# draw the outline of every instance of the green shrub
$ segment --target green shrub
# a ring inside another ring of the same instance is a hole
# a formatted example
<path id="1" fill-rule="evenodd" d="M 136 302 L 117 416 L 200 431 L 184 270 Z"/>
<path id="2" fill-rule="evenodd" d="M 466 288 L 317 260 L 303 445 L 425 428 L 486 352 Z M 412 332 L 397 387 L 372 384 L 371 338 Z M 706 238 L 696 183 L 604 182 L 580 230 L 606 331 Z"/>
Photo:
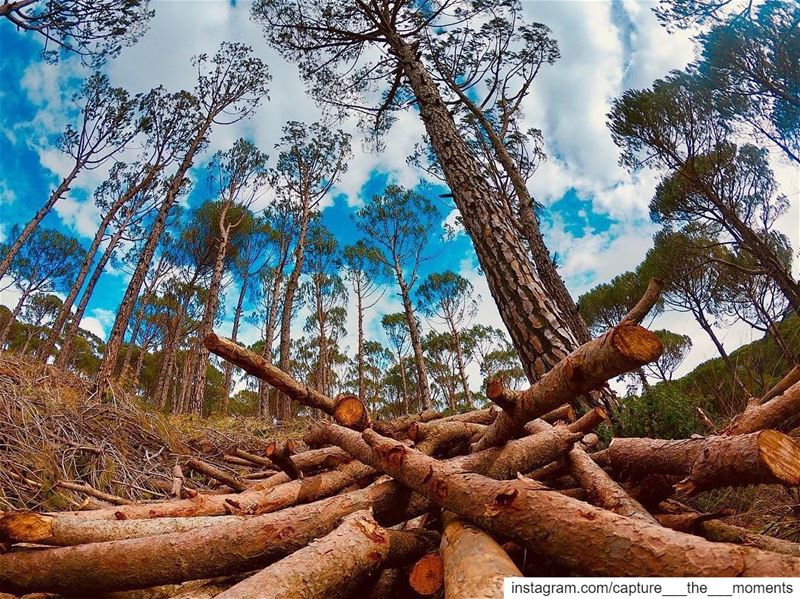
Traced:
<path id="1" fill-rule="evenodd" d="M 704 405 L 703 400 L 697 396 L 686 394 L 676 383 L 666 382 L 648 389 L 640 396 L 629 396 L 623 400 L 618 416 L 616 435 L 628 437 L 648 437 L 672 439 L 687 438 L 693 434 L 703 432 L 703 427 L 696 413 L 696 407 Z"/>

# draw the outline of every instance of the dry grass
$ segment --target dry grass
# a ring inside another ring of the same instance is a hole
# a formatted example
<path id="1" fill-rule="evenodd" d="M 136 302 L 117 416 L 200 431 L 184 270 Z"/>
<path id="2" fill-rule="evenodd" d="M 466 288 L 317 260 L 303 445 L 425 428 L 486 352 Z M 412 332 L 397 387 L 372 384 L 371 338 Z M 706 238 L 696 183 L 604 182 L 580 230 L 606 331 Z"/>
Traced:
<path id="1" fill-rule="evenodd" d="M 165 417 L 146 408 L 121 389 L 115 387 L 111 403 L 100 403 L 92 398 L 88 383 L 68 373 L 0 351 L 0 511 L 10 509 L 58 510 L 81 507 L 84 497 L 57 487 L 60 481 L 78 482 L 127 499 L 155 499 L 167 496 L 163 486 L 171 480 L 171 467 L 185 455 L 200 457 L 224 469 L 232 470 L 220 457 L 237 446 L 254 449 L 262 446 L 266 437 L 295 435 L 298 425 L 276 429 L 255 418 L 233 418 L 201 419 L 185 417 Z M 204 479 L 187 479 L 187 486 L 204 487 Z"/>

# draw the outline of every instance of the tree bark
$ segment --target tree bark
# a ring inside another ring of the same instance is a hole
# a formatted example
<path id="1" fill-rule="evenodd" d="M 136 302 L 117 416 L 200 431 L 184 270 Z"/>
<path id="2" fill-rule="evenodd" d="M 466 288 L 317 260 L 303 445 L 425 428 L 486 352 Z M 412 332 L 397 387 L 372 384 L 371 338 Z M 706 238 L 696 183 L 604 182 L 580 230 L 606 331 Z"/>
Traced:
<path id="1" fill-rule="evenodd" d="M 218 481 L 234 490 L 241 492 L 247 490 L 249 485 L 237 475 L 233 473 L 226 472 L 214 466 L 196 458 L 190 458 L 184 463 L 188 468 L 204 475 L 210 478 Z"/>
<path id="2" fill-rule="evenodd" d="M 295 507 L 277 513 L 229 522 L 180 533 L 28 552 L 14 552 L 0 555 L 0 592 L 23 594 L 34 592 L 50 592 L 71 595 L 93 596 L 102 591 L 133 589 L 250 571 L 267 566 L 333 530 L 343 516 L 372 507 L 376 520 L 386 527 L 415 516 L 431 507 L 425 499 L 416 498 L 392 481 L 365 489 L 329 498 L 313 504 Z"/>
<path id="3" fill-rule="evenodd" d="M 439 505 L 473 522 L 488 533 L 508 538 L 568 568 L 578 574 L 612 576 L 794 576 L 800 574 L 800 559 L 745 547 L 713 543 L 594 507 L 548 489 L 530 480 L 498 481 L 476 474 L 454 471 L 447 465 L 367 429 L 362 436 L 372 450 L 370 463 L 406 486 L 426 496 Z"/>
<path id="4" fill-rule="evenodd" d="M 501 546 L 488 535 L 470 523 L 462 521 L 450 512 L 445 511 L 442 515 L 443 525 L 443 533 L 440 551 L 444 565 L 444 580 L 445 596 L 449 599 L 503 599 L 503 577 L 520 577 L 522 574 Z"/>
<path id="5" fill-rule="evenodd" d="M 795 416 L 800 414 L 800 382 L 796 382 L 781 394 L 760 405 L 755 403 L 749 404 L 745 410 L 739 415 L 721 432 L 725 435 L 739 435 L 772 428 L 780 428 Z"/>
<path id="6" fill-rule="evenodd" d="M 776 397 L 783 394 L 791 387 L 800 381 L 800 365 L 796 365 L 777 383 L 766 393 L 760 398 L 759 403 L 764 404 Z"/>
<path id="7" fill-rule="evenodd" d="M 606 457 L 614 470 L 636 476 L 655 474 L 679 475 L 687 477 L 675 486 L 677 490 L 690 496 L 706 490 L 727 486 L 737 486 L 762 483 L 792 485 L 800 485 L 800 443 L 772 429 L 744 435 L 712 437 L 671 441 L 654 439 L 630 438 L 615 438 L 609 446 Z"/>
<path id="8" fill-rule="evenodd" d="M 243 307 L 250 275 L 249 271 L 246 268 L 242 280 L 242 284 L 238 299 L 233 321 L 231 337 L 231 342 L 236 343 L 238 338 L 238 334 Z M 232 386 L 233 364 L 226 362 L 224 368 L 224 390 L 226 401 L 229 402 L 232 390 Z M 226 404 L 226 413 L 227 411 L 227 403 Z"/>
<path id="9" fill-rule="evenodd" d="M 512 392 L 501 388 L 499 394 L 496 389 L 488 396 L 495 402 L 499 397 L 509 409 L 504 408 L 479 441 L 473 445 L 473 452 L 504 443 L 518 434 L 527 422 L 579 396 L 605 385 L 607 380 L 656 359 L 663 350 L 661 343 L 653 333 L 633 323 L 624 322 L 599 337 L 585 344 L 561 361 L 528 390 Z"/>
<path id="10" fill-rule="evenodd" d="M 419 410 L 432 409 L 432 404 L 425 361 L 419 329 L 410 297 L 410 289 L 404 278 L 401 266 L 395 260 L 395 275 L 400 288 L 405 318 L 409 329 L 409 333 L 417 376 L 417 398 L 419 402 Z"/>
<path id="11" fill-rule="evenodd" d="M 490 289 L 529 379 L 533 383 L 579 345 L 571 333 L 565 317 L 552 303 L 514 229 L 499 203 L 496 192 L 481 175 L 482 168 L 460 135 L 435 83 L 417 55 L 417 50 L 394 30 L 386 30 L 386 39 L 395 54 L 419 105 L 420 115 L 463 220 L 466 229 L 472 240 L 482 269 L 486 274 Z"/>

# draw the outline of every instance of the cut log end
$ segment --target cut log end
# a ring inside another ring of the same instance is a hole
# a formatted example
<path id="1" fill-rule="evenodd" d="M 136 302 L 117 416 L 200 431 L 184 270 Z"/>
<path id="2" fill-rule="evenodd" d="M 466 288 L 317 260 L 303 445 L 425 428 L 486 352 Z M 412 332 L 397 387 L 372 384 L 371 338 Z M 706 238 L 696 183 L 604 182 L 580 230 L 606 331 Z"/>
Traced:
<path id="1" fill-rule="evenodd" d="M 438 553 L 432 553 L 425 556 L 416 562 L 411 571 L 409 578 L 409 584 L 417 593 L 424 596 L 428 596 L 436 594 L 442 588 L 444 580 L 444 567 L 442 559 Z"/>
<path id="2" fill-rule="evenodd" d="M 334 408 L 334 418 L 337 423 L 348 428 L 352 428 L 356 430 L 364 430 L 369 426 L 370 422 L 369 414 L 364 404 L 357 396 L 350 394 L 343 394 L 336 397 Z"/>
<path id="3" fill-rule="evenodd" d="M 633 361 L 644 364 L 655 361 L 663 351 L 663 345 L 656 335 L 650 331 L 632 322 L 627 321 L 622 323 L 615 328 L 611 337 L 611 344 L 622 354 Z"/>
<path id="4" fill-rule="evenodd" d="M 34 543 L 45 540 L 51 537 L 53 532 L 52 525 L 53 517 L 45 515 L 26 512 L 21 512 L 17 513 L 8 513 L 0 515 L 0 541 L 15 542 L 23 542 Z"/>
<path id="5" fill-rule="evenodd" d="M 788 485 L 800 485 L 800 443 L 788 436 L 773 430 L 765 430 L 760 433 L 758 440 L 759 449 L 765 463 L 770 469 L 777 479 Z"/>

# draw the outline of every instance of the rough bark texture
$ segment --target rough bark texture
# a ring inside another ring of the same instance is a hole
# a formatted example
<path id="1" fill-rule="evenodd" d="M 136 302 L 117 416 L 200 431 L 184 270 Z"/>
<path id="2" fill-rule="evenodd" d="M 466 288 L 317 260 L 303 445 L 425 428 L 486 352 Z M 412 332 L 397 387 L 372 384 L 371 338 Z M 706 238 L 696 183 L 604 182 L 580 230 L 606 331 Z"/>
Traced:
<path id="1" fill-rule="evenodd" d="M 289 440 L 287 441 L 273 441 L 268 444 L 264 451 L 265 455 L 288 476 L 292 480 L 303 478 L 302 470 L 297 466 L 292 457 L 296 450 L 293 442 Z"/>
<path id="2" fill-rule="evenodd" d="M 503 599 L 503 577 L 523 576 L 503 548 L 488 535 L 473 525 L 458 519 L 454 514 L 444 511 L 443 516 L 443 533 L 440 551 L 444 565 L 444 580 L 445 596 L 449 599 Z"/>
<path id="3" fill-rule="evenodd" d="M 555 492 L 527 479 L 511 481 L 496 481 L 477 474 L 453 471 L 436 460 L 367 429 L 362 436 L 373 450 L 371 463 L 408 487 L 428 497 L 439 505 L 473 522 L 489 533 L 506 537 L 580 574 L 614 576 L 793 576 L 800 574 L 800 559 L 733 545 L 714 543 L 600 509 Z"/>
<path id="4" fill-rule="evenodd" d="M 233 473 L 226 472 L 207 463 L 195 458 L 190 458 L 184 463 L 188 468 L 216 480 L 225 485 L 237 491 L 244 491 L 248 489 L 248 484 L 243 481 L 239 476 Z"/>
<path id="5" fill-rule="evenodd" d="M 511 405 L 511 409 L 504 409 L 489 427 L 483 437 L 473 445 L 473 452 L 504 443 L 518 434 L 527 422 L 581 395 L 605 385 L 608 380 L 658 358 L 663 350 L 661 343 L 653 333 L 633 323 L 624 322 L 599 337 L 585 344 L 563 360 L 526 391 L 514 392 L 502 389 L 501 394 L 505 403 Z"/>
<path id="6" fill-rule="evenodd" d="M 30 552 L 19 552 L 0 555 L 0 591 L 22 594 L 33 592 L 51 592 L 82 596 L 94 596 L 101 591 L 132 589 L 249 571 L 263 567 L 303 547 L 313 540 L 329 533 L 345 515 L 371 507 L 377 521 L 387 527 L 426 511 L 431 506 L 426 500 L 413 496 L 394 482 L 387 482 L 370 488 L 332 497 L 310 505 L 298 506 L 280 512 L 193 530 L 187 532 Z"/>
<path id="7" fill-rule="evenodd" d="M 586 453 L 582 448 L 576 446 L 568 454 L 571 472 L 586 491 L 590 502 L 613 512 L 655 524 L 656 520 L 639 502 L 632 498 L 599 467 Z"/>
<path id="8" fill-rule="evenodd" d="M 255 597 L 262 599 L 329 599 L 345 597 L 358 586 L 361 580 L 380 567 L 389 555 L 389 536 L 386 530 L 378 526 L 368 511 L 361 511 L 347 516 L 339 527 L 327 535 L 268 567 L 218 595 L 218 599 L 249 599 Z"/>
<path id="9" fill-rule="evenodd" d="M 800 365 L 798 365 L 793 368 L 777 383 L 765 394 L 760 398 L 759 403 L 763 404 L 780 395 L 800 381 Z"/>
<path id="10" fill-rule="evenodd" d="M 781 394 L 761 404 L 755 402 L 749 403 L 745 411 L 739 415 L 721 432 L 725 435 L 737 435 L 749 433 L 765 429 L 780 428 L 785 425 L 800 413 L 800 381 L 792 385 Z"/>
<path id="11" fill-rule="evenodd" d="M 605 456 L 616 471 L 635 476 L 654 474 L 680 475 L 686 478 L 676 485 L 676 489 L 690 496 L 705 490 L 727 486 L 737 486 L 764 483 L 792 485 L 800 485 L 800 444 L 791 438 L 776 431 L 767 430 L 745 435 L 731 436 L 719 436 L 674 441 L 636 438 L 617 438 L 612 441 Z"/>

